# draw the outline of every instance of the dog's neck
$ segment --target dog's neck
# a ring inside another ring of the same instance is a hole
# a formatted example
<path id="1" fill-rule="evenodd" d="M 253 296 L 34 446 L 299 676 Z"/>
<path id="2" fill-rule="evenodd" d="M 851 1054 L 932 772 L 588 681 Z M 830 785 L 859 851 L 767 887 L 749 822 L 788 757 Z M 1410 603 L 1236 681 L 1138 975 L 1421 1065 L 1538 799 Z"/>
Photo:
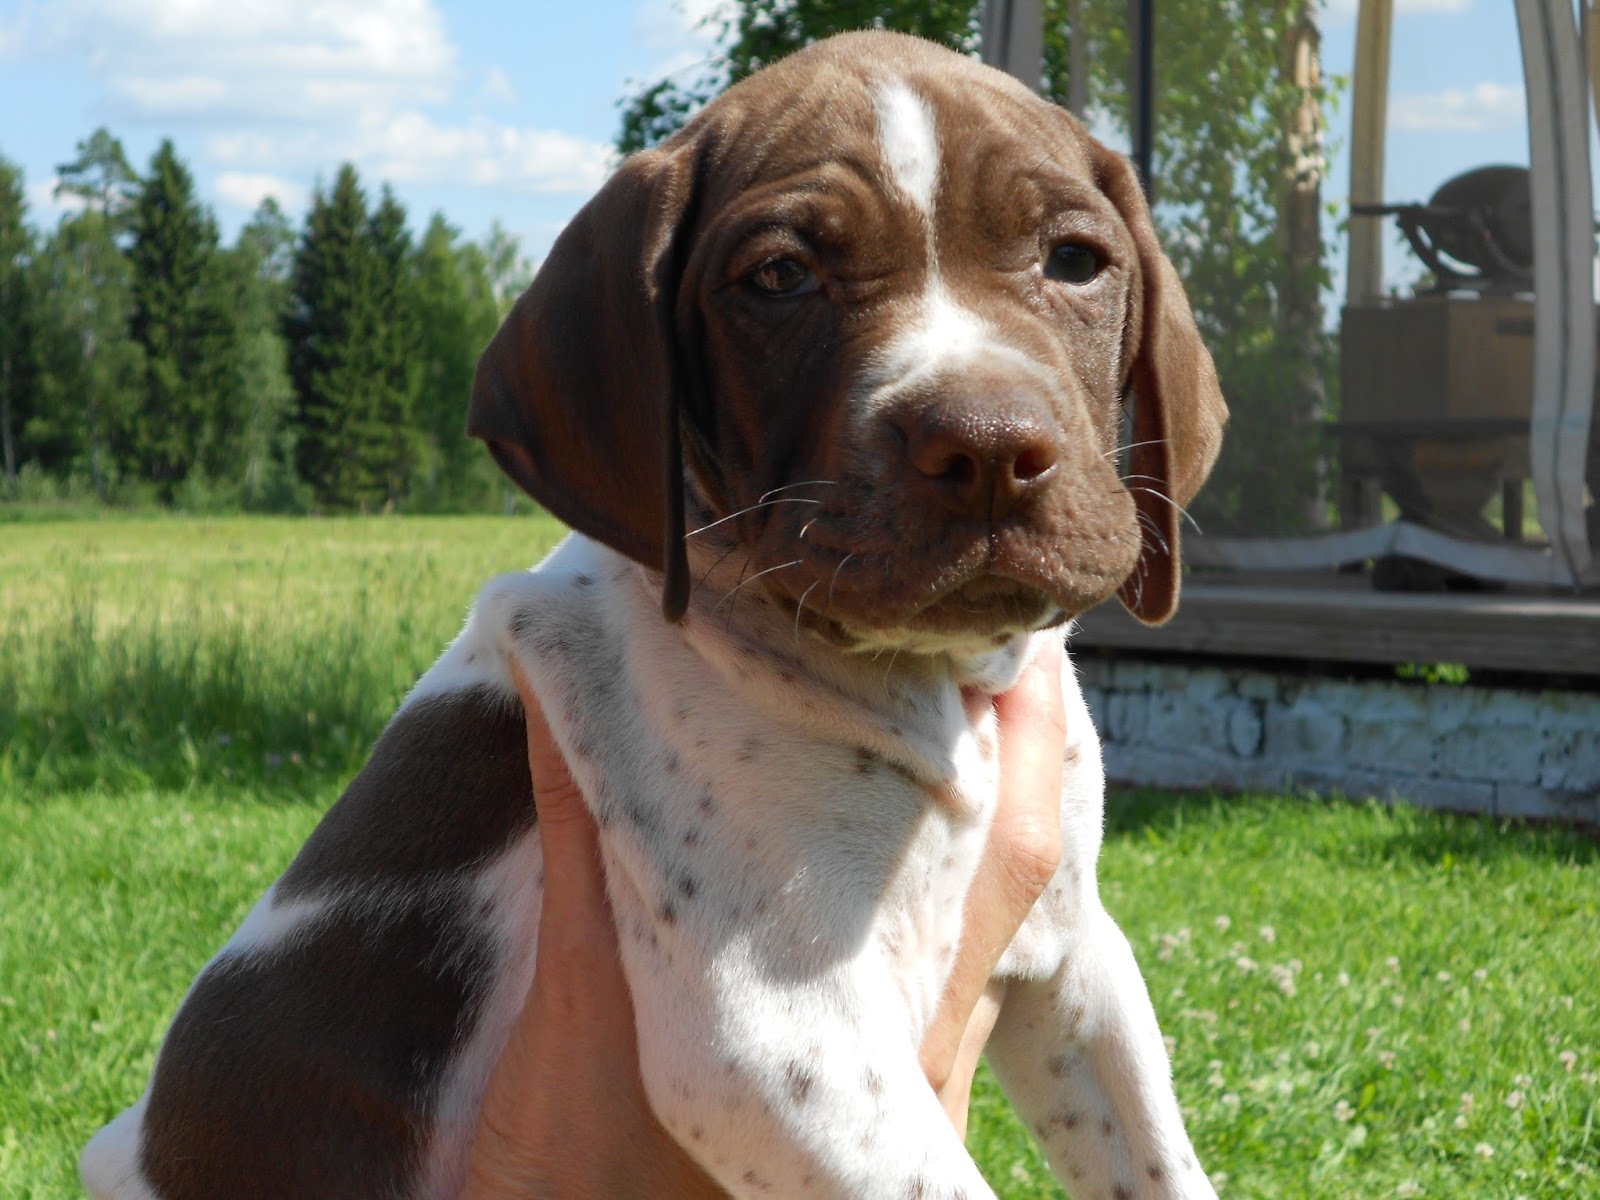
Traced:
<path id="1" fill-rule="evenodd" d="M 775 723 L 828 742 L 854 745 L 885 759 L 936 793 L 953 788 L 972 738 L 993 739 L 992 697 L 1012 685 L 1033 655 L 1036 638 L 1059 636 L 1054 632 L 1019 635 L 969 654 L 947 648 L 923 653 L 907 650 L 866 651 L 844 647 L 822 635 L 750 579 L 740 554 L 714 547 L 696 547 L 689 556 L 694 583 L 687 610 L 673 635 L 702 660 L 727 689 Z M 638 618 L 659 625 L 660 574 L 619 558 L 618 584 Z"/>

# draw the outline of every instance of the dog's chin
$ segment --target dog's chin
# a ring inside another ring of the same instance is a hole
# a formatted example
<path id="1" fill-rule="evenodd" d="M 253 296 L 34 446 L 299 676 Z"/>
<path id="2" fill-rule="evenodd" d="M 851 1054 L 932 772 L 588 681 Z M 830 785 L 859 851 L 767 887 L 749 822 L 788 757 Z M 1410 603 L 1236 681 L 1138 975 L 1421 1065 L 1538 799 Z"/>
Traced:
<path id="1" fill-rule="evenodd" d="M 1052 596 L 1042 590 L 997 576 L 982 576 L 963 583 L 921 607 L 882 616 L 866 617 L 842 613 L 816 623 L 812 629 L 836 644 L 861 651 L 897 650 L 917 654 L 984 655 L 1016 638 L 1064 623 L 1069 617 Z"/>

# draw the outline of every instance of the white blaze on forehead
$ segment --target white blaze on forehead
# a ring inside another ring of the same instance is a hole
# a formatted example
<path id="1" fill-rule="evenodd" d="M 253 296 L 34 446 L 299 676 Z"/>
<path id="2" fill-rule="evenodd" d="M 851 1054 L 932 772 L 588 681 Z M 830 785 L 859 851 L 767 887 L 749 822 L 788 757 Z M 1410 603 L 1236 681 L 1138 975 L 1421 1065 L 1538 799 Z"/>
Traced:
<path id="1" fill-rule="evenodd" d="M 925 100 L 901 80 L 886 80 L 873 85 L 873 99 L 878 121 L 878 141 L 892 180 L 925 216 L 931 217 L 940 162 L 938 141 L 932 113 Z"/>

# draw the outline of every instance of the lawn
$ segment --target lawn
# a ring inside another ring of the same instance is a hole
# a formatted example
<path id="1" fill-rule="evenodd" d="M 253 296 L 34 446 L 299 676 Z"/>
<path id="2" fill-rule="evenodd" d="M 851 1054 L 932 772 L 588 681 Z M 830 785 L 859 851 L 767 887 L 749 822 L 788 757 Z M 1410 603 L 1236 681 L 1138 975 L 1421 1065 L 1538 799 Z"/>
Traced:
<path id="1" fill-rule="evenodd" d="M 480 582 L 537 558 L 558 530 L 535 519 L 169 520 L 0 524 L 0 1112 L 0 1197 L 74 1197 L 76 1150 L 98 1124 L 137 1096 L 165 1023 L 191 977 L 289 857 L 355 766 L 403 691 L 452 635 Z M 1174 1053 L 1179 1095 L 1203 1158 L 1229 1197 L 1600 1196 L 1600 996 L 1600 855 L 1591 839 L 1408 810 L 1280 797 L 1234 798 L 1114 796 L 1102 873 L 1106 901 L 1133 940 Z M 1003 1197 L 1058 1196 L 992 1084 L 977 1095 L 971 1145 Z"/>

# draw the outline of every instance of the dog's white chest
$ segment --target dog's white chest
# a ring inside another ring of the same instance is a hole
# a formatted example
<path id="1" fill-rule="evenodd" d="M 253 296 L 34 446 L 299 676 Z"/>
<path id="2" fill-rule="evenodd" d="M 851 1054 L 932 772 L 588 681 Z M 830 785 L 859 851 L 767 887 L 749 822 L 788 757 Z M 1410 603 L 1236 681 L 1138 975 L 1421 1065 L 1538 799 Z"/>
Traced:
<path id="1" fill-rule="evenodd" d="M 995 729 L 987 703 L 969 714 L 956 685 L 911 687 L 868 659 L 815 668 L 816 650 L 756 610 L 723 625 L 695 608 L 679 626 L 668 626 L 653 610 L 654 594 L 636 567 L 587 541 L 573 539 L 536 573 L 493 588 L 487 602 L 505 610 L 489 623 L 515 630 L 515 647 L 602 829 L 612 894 L 625 944 L 650 971 L 670 971 L 707 949 L 705 968 L 821 985 L 866 961 L 887 972 L 910 1019 L 903 1036 L 920 1039 L 953 960 L 962 910 L 996 799 Z"/>

